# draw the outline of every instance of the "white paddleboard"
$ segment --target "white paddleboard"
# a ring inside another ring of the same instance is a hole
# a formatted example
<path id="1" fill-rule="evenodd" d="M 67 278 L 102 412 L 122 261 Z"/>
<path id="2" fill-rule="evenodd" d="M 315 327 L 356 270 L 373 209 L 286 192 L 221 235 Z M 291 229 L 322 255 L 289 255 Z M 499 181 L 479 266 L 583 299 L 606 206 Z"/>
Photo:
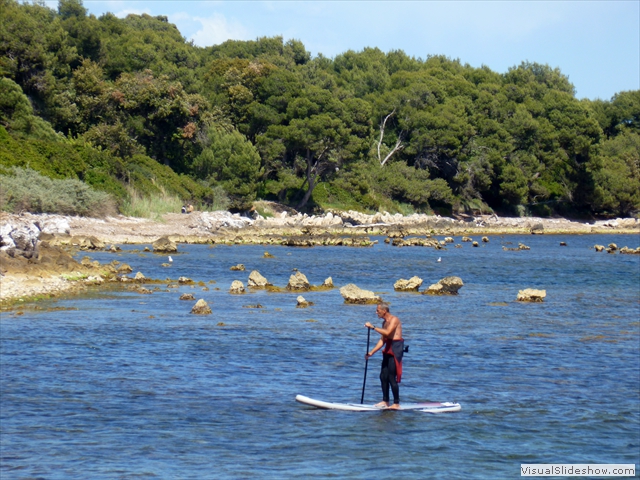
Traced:
<path id="1" fill-rule="evenodd" d="M 296 395 L 296 401 L 304 404 L 323 409 L 327 409 L 347 411 L 356 411 L 360 412 L 371 411 L 383 411 L 388 409 L 370 404 L 338 403 L 321 401 L 301 395 Z M 400 403 L 400 410 L 411 410 L 429 413 L 435 413 L 456 412 L 462 410 L 459 403 L 445 402 L 441 403 L 437 402 L 425 402 L 423 403 Z"/>

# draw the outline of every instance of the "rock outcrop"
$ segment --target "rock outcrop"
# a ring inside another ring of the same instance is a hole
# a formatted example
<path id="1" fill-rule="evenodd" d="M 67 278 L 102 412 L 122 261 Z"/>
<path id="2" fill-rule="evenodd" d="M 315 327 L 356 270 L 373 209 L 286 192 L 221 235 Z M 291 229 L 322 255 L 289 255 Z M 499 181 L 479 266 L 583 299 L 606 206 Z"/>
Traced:
<path id="1" fill-rule="evenodd" d="M 196 314 L 201 315 L 211 314 L 212 312 L 211 308 L 208 305 L 205 300 L 201 299 L 199 299 L 193 307 L 191 311 L 192 314 Z"/>
<path id="2" fill-rule="evenodd" d="M 394 290 L 399 291 L 417 291 L 422 284 L 424 280 L 416 276 L 412 276 L 409 280 L 404 279 L 400 279 L 394 283 Z"/>
<path id="3" fill-rule="evenodd" d="M 542 302 L 546 296 L 546 290 L 528 289 L 518 291 L 517 301 L 522 302 Z"/>
<path id="4" fill-rule="evenodd" d="M 298 271 L 294 273 L 296 274 L 291 275 L 288 284 L 286 288 L 289 290 L 305 291 L 310 289 L 310 284 L 307 279 L 305 275 Z"/>
<path id="5" fill-rule="evenodd" d="M 460 288 L 464 285 L 461 278 L 456 276 L 449 276 L 440 280 L 438 283 L 430 285 L 427 290 L 424 291 L 423 294 L 434 295 L 457 295 Z"/>
<path id="6" fill-rule="evenodd" d="M 177 245 L 166 236 L 163 236 L 153 242 L 152 246 L 154 253 L 173 253 L 177 252 Z"/>
<path id="7" fill-rule="evenodd" d="M 305 308 L 313 305 L 313 302 L 310 302 L 306 300 L 303 296 L 298 296 L 297 299 L 297 303 L 296 307 L 299 308 Z"/>
<path id="8" fill-rule="evenodd" d="M 248 279 L 247 286 L 253 288 L 264 288 L 271 285 L 265 277 L 260 274 L 257 270 L 253 270 L 250 274 Z"/>
<path id="9" fill-rule="evenodd" d="M 354 284 L 348 284 L 340 289 L 340 293 L 344 299 L 345 303 L 356 304 L 376 304 L 382 301 L 381 297 L 375 295 L 374 292 L 362 289 L 358 287 Z"/>
<path id="10" fill-rule="evenodd" d="M 240 294 L 245 293 L 245 289 L 244 286 L 242 282 L 238 280 L 234 280 L 231 285 L 229 292 L 235 294 Z"/>

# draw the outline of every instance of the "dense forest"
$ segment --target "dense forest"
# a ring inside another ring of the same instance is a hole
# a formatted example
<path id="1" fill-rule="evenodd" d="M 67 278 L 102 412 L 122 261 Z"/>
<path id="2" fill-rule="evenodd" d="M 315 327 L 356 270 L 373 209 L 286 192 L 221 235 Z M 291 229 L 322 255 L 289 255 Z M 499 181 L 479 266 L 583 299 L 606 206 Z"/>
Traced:
<path id="1" fill-rule="evenodd" d="M 475 68 L 442 56 L 411 57 L 400 51 L 383 52 L 376 48 L 348 51 L 332 59 L 319 55 L 313 58 L 300 41 L 278 37 L 234 42 L 203 48 L 186 41 L 165 16 L 89 16 L 81 0 L 61 0 L 56 11 L 39 2 L 0 1 L 0 169 L 3 207 L 47 210 L 42 202 L 25 202 L 26 189 L 11 189 L 12 180 L 30 173 L 55 181 L 74 181 L 76 196 L 88 189 L 110 197 L 118 209 L 133 196 L 152 198 L 165 193 L 203 208 L 223 205 L 235 210 L 247 210 L 256 199 L 276 200 L 303 211 L 320 211 L 331 208 L 367 211 L 460 213 L 496 212 L 506 215 L 534 215 L 629 216 L 640 210 L 640 90 L 621 92 L 609 100 L 578 100 L 570 80 L 556 68 L 526 61 L 502 74 L 485 67 Z"/>

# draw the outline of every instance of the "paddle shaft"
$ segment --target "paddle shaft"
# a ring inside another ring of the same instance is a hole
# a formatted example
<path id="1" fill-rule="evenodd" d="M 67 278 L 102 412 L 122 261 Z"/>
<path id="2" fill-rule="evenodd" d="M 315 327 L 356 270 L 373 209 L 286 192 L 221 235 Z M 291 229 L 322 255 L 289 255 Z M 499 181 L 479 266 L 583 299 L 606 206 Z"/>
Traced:
<path id="1" fill-rule="evenodd" d="M 364 398 L 365 389 L 367 373 L 368 361 L 368 356 L 365 361 L 365 367 L 363 385 L 362 389 L 361 404 L 363 404 Z M 370 340 L 370 333 L 371 329 L 367 328 L 367 346 L 366 353 L 368 354 L 369 350 Z"/>

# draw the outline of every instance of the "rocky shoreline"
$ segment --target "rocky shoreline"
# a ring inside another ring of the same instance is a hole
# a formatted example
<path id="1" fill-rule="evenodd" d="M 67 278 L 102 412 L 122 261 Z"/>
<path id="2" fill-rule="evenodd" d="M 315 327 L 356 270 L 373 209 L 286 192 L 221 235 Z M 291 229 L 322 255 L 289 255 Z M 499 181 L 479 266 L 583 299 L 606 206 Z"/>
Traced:
<path id="1" fill-rule="evenodd" d="M 86 288 L 88 278 L 95 278 L 98 270 L 116 275 L 117 269 L 76 262 L 70 254 L 79 250 L 116 249 L 118 244 L 151 244 L 163 237 L 171 243 L 250 244 L 309 246 L 326 245 L 365 247 L 374 244 L 368 236 L 385 236 L 394 246 L 417 245 L 441 248 L 458 236 L 468 239 L 472 237 L 511 234 L 640 234 L 640 220 L 632 218 L 590 222 L 580 222 L 563 219 L 529 218 L 507 218 L 489 215 L 449 218 L 419 214 L 405 216 L 383 212 L 370 215 L 352 211 L 327 213 L 318 217 L 302 214 L 284 208 L 272 210 L 272 216 L 263 217 L 255 213 L 252 217 L 224 212 L 194 212 L 190 214 L 167 214 L 157 220 L 119 216 L 101 219 L 85 217 L 0 213 L 0 305 L 6 308 L 27 299 L 60 294 Z M 422 237 L 408 242 L 404 237 Z M 446 236 L 447 240 L 437 240 L 435 236 Z M 638 243 L 636 237 L 630 243 Z M 636 253 L 635 249 L 624 253 Z"/>

